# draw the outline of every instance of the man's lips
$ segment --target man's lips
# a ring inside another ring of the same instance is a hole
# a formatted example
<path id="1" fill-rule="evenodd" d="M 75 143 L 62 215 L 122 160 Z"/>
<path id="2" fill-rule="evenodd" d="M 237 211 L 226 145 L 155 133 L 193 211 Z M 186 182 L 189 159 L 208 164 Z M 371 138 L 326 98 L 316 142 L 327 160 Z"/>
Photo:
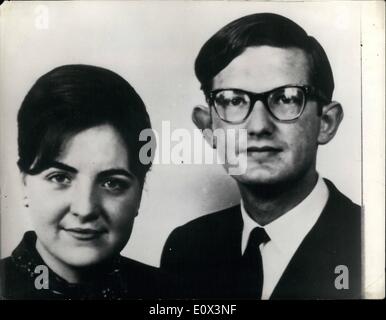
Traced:
<path id="1" fill-rule="evenodd" d="M 79 240 L 91 240 L 97 238 L 106 232 L 107 230 L 103 228 L 84 228 L 77 227 L 73 228 L 63 228 L 64 232 L 65 231 L 73 237 Z"/>
<path id="2" fill-rule="evenodd" d="M 255 146 L 252 146 L 247 148 L 247 153 L 264 153 L 271 152 L 275 153 L 280 152 L 283 150 L 280 148 L 269 146 L 263 146 L 259 147 Z"/>

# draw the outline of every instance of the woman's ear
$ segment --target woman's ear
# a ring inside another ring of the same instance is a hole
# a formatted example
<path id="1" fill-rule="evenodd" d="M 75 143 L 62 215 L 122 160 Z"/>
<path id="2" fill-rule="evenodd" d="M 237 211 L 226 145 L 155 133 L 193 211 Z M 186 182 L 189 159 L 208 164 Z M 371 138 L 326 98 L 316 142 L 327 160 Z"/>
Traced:
<path id="1" fill-rule="evenodd" d="M 22 187 L 23 202 L 23 206 L 27 208 L 29 207 L 29 202 L 27 190 L 27 184 L 26 182 L 27 176 L 28 175 L 22 172 L 21 174 L 20 172 L 20 176 Z"/>
<path id="2" fill-rule="evenodd" d="M 27 174 L 23 172 L 20 172 L 20 176 L 21 182 L 24 188 L 26 186 L 26 182 Z"/>
<path id="3" fill-rule="evenodd" d="M 201 130 L 203 135 L 205 139 L 212 147 L 212 148 L 216 148 L 216 144 L 214 140 L 213 132 L 212 127 L 212 120 L 209 108 L 205 106 L 199 105 L 194 107 L 192 114 L 192 119 L 197 128 Z"/>
<path id="4" fill-rule="evenodd" d="M 322 145 L 328 143 L 335 135 L 343 118 L 344 115 L 342 107 L 338 102 L 333 101 L 329 104 L 323 106 L 322 111 L 320 127 L 318 138 L 318 144 Z"/>

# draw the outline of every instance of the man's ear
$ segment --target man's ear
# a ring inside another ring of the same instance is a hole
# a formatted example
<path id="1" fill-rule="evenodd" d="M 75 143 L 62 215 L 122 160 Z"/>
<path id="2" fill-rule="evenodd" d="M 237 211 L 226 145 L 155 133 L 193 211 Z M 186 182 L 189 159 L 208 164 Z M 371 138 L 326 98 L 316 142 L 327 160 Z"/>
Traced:
<path id="1" fill-rule="evenodd" d="M 344 115 L 342 107 L 338 102 L 333 101 L 329 104 L 323 106 L 322 111 L 319 135 L 318 136 L 318 143 L 322 145 L 328 143 L 335 135 L 343 118 Z"/>
<path id="2" fill-rule="evenodd" d="M 201 130 L 205 139 L 212 147 L 212 148 L 216 148 L 216 144 L 214 140 L 212 126 L 212 121 L 211 117 L 210 110 L 208 107 L 200 105 L 194 107 L 192 114 L 192 119 L 197 128 Z"/>

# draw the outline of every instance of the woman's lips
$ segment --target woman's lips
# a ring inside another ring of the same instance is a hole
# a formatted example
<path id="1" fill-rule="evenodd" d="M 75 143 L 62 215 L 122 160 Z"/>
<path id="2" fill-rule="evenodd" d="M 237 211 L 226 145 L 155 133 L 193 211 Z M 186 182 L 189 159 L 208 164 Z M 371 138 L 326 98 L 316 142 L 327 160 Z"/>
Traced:
<path id="1" fill-rule="evenodd" d="M 65 231 L 74 238 L 78 240 L 84 240 L 82 241 L 92 240 L 98 238 L 104 233 L 107 232 L 103 229 L 102 229 L 82 228 L 63 228 L 64 232 Z"/>

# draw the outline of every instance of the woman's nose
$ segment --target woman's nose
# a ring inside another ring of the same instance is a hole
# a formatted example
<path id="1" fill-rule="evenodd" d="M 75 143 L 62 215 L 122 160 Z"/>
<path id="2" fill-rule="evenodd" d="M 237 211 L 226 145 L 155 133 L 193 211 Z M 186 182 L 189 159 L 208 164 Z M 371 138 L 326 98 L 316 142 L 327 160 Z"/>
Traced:
<path id="1" fill-rule="evenodd" d="M 266 134 L 270 134 L 273 132 L 275 125 L 274 125 L 272 117 L 266 107 L 262 101 L 256 101 L 255 105 L 254 105 L 250 114 L 247 120 L 247 126 L 248 134 L 253 134 L 257 135 Z"/>
<path id="2" fill-rule="evenodd" d="M 90 220 L 94 219 L 98 216 L 99 208 L 99 204 L 97 192 L 94 187 L 92 182 L 87 181 L 78 183 L 72 195 L 71 204 L 71 213 L 74 215 L 86 220 Z"/>

